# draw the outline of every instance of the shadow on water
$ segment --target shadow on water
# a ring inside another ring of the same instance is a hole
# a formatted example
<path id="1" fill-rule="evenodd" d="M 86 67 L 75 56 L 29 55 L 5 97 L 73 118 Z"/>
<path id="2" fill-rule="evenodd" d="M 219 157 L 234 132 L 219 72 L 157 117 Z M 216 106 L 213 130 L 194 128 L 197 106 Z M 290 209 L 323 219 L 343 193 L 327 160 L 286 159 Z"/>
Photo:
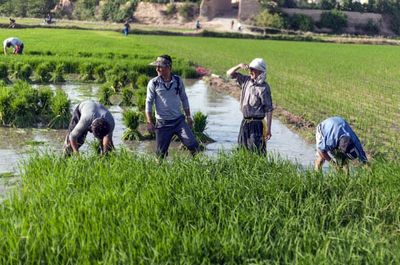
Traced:
<path id="1" fill-rule="evenodd" d="M 238 133 L 242 117 L 239 107 L 239 102 L 231 96 L 219 93 L 207 87 L 203 81 L 193 80 L 185 80 L 187 93 L 189 98 L 192 114 L 199 110 L 208 116 L 208 123 L 206 133 L 217 142 L 208 144 L 205 151 L 206 155 L 216 155 L 220 150 L 228 151 L 236 146 Z M 0 173 L 11 172 L 18 174 L 18 161 L 20 161 L 28 155 L 29 150 L 35 149 L 44 150 L 53 150 L 61 153 L 66 130 L 34 129 L 20 129 L 0 127 Z M 300 164 L 305 167 L 311 166 L 314 159 L 314 147 L 306 142 L 296 134 L 291 131 L 278 120 L 274 119 L 272 123 L 272 137 L 268 144 L 268 151 Z M 126 143 L 121 140 L 123 132 L 125 128 L 122 122 L 122 108 L 118 106 L 111 106 L 110 110 L 114 116 L 116 123 L 114 134 L 114 141 L 116 146 L 124 145 L 133 150 L 140 152 L 150 153 L 154 152 L 154 141 L 149 141 L 134 143 Z M 62 88 L 68 95 L 72 102 L 72 109 L 80 102 L 87 99 L 97 99 L 98 88 L 98 84 L 63 84 L 61 85 L 50 85 L 51 88 Z M 91 141 L 93 138 L 90 133 L 87 140 Z M 83 150 L 88 147 L 85 144 Z M 3 187 L 0 185 L 0 192 Z"/>

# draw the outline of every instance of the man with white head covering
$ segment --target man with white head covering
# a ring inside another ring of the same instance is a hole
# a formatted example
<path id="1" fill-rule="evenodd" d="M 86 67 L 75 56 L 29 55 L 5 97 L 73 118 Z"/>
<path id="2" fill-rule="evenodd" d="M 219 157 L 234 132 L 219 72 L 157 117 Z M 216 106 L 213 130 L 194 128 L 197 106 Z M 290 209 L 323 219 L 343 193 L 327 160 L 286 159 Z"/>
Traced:
<path id="1" fill-rule="evenodd" d="M 270 88 L 266 80 L 266 65 L 264 60 L 260 58 L 255 58 L 249 65 L 242 63 L 233 67 L 226 72 L 228 76 L 236 80 L 242 90 L 240 100 L 240 107 L 243 114 L 243 118 L 240 129 L 238 140 L 239 145 L 250 150 L 259 151 L 265 154 L 266 148 L 266 143 L 271 137 L 271 127 L 273 107 Z M 250 71 L 250 75 L 244 75 L 236 71 L 241 69 Z"/>

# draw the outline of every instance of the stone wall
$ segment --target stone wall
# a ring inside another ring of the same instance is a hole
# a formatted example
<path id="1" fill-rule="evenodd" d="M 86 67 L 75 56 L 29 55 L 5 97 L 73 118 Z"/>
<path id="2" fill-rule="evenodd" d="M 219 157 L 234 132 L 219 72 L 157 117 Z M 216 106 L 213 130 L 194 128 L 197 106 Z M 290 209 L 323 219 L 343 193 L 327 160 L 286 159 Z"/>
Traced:
<path id="1" fill-rule="evenodd" d="M 349 12 L 345 11 L 347 18 L 347 23 L 348 25 L 345 31 L 347 33 L 352 33 L 350 34 L 358 33 L 359 29 L 359 25 L 365 25 L 370 19 L 379 26 L 380 30 L 380 34 L 385 35 L 394 35 L 390 28 L 387 18 L 386 20 L 381 14 L 371 13 Z M 320 14 L 325 10 L 306 9 L 282 8 L 282 11 L 290 16 L 294 14 L 303 14 L 309 16 L 316 22 L 320 20 Z"/>
<path id="2" fill-rule="evenodd" d="M 258 0 L 240 0 L 239 3 L 239 12 L 238 16 L 240 20 L 245 21 L 249 20 L 250 19 L 260 13 L 261 9 L 261 8 L 260 4 Z"/>
<path id="3" fill-rule="evenodd" d="M 215 17 L 217 17 L 231 11 L 232 7 L 232 3 L 231 0 L 203 0 L 200 6 L 200 16 L 209 20 Z"/>

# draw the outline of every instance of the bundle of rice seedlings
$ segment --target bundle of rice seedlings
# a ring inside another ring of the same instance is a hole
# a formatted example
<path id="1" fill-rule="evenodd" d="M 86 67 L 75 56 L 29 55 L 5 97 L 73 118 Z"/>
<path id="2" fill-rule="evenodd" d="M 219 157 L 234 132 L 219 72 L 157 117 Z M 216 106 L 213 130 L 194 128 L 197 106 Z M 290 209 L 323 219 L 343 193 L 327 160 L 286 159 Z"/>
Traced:
<path id="1" fill-rule="evenodd" d="M 123 121 L 124 125 L 128 128 L 124 131 L 123 136 L 123 140 L 134 140 L 138 141 L 142 139 L 143 138 L 142 134 L 138 131 L 138 129 L 142 115 L 140 112 L 131 110 L 125 110 L 123 113 Z"/>
<path id="2" fill-rule="evenodd" d="M 61 63 L 56 66 L 54 71 L 53 72 L 51 77 L 51 81 L 55 83 L 60 82 L 65 82 L 64 74 L 65 72 L 65 65 Z"/>

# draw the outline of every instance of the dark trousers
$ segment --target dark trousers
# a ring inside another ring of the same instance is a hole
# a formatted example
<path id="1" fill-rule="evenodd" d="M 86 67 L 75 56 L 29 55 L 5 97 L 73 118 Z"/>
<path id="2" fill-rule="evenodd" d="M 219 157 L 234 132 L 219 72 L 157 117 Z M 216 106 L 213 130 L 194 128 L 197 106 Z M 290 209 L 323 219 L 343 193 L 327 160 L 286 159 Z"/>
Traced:
<path id="1" fill-rule="evenodd" d="M 168 149 L 173 136 L 176 134 L 183 144 L 193 153 L 198 152 L 199 146 L 192 131 L 188 125 L 185 121 L 184 116 L 183 116 L 175 120 L 163 121 L 157 120 L 155 133 L 156 135 L 156 145 L 157 143 L 156 151 L 157 155 L 161 157 L 165 157 L 168 153 Z"/>
<path id="2" fill-rule="evenodd" d="M 247 119 L 243 119 L 241 124 L 238 138 L 238 142 L 239 146 L 247 149 L 253 151 L 257 151 L 262 153 L 266 153 L 266 145 L 265 141 L 263 137 L 263 124 L 262 119 L 253 119 L 255 120 Z"/>

